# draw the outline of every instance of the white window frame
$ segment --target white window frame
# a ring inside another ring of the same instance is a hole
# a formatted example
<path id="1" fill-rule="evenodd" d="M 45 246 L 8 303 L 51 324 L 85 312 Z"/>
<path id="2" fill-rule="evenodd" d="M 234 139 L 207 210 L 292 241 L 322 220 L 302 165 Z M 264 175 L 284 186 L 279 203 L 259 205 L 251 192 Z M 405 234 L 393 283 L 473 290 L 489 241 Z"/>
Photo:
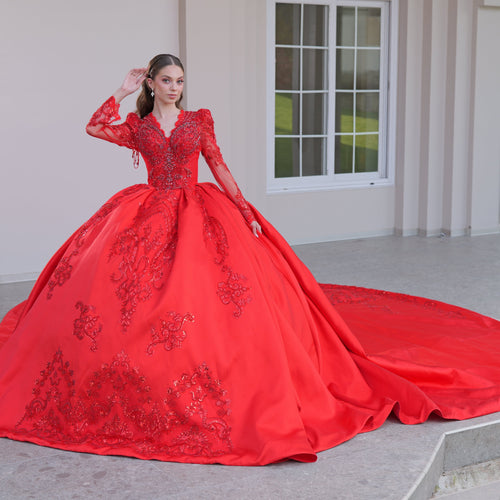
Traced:
<path id="1" fill-rule="evenodd" d="M 309 191 L 386 186 L 394 184 L 396 136 L 396 120 L 397 38 L 398 0 L 267 0 L 267 121 L 266 125 L 267 135 L 267 193 L 274 193 L 296 191 Z M 275 178 L 275 45 L 275 16 L 277 3 L 289 3 L 323 5 L 329 6 L 328 76 L 329 80 L 328 89 L 327 122 L 327 175 L 280 178 Z M 336 52 L 336 6 L 380 7 L 388 10 L 387 15 L 381 17 L 381 46 L 386 48 L 385 53 L 381 55 L 381 61 L 379 141 L 379 168 L 377 172 L 368 172 L 348 174 L 335 174 L 334 167 L 335 129 L 334 129 Z M 387 18 L 388 28 L 384 23 Z"/>

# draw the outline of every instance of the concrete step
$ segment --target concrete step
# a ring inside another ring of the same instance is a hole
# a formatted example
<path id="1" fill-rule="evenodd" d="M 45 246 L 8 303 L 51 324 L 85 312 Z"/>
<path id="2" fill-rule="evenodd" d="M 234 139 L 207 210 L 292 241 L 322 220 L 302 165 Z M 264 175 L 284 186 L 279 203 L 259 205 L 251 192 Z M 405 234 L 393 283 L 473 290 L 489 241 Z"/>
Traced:
<path id="1" fill-rule="evenodd" d="M 500 500 L 500 481 L 497 481 L 490 483 L 467 489 L 441 496 L 439 498 L 443 500 Z"/>
<path id="2" fill-rule="evenodd" d="M 432 498 L 438 499 L 493 498 L 500 499 L 500 458 L 498 459 L 489 461 L 463 467 L 444 472 L 441 476 L 439 480 Z"/>
<path id="3" fill-rule="evenodd" d="M 462 499 L 487 500 L 491 499 L 500 500 L 500 420 L 485 423 L 444 433 L 435 448 L 434 452 L 426 467 L 413 487 L 403 499 L 407 500 L 426 500 L 430 498 L 443 499 Z"/>

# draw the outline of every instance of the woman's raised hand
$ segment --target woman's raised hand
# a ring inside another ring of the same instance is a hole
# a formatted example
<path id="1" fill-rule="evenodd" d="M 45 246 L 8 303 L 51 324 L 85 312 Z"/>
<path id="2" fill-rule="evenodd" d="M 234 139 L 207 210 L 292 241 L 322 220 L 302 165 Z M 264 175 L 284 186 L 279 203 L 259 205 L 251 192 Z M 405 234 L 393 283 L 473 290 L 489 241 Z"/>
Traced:
<path id="1" fill-rule="evenodd" d="M 129 71 L 124 80 L 120 88 L 116 91 L 114 95 L 117 102 L 121 101 L 125 97 L 137 91 L 140 87 L 147 76 L 147 68 L 134 68 Z"/>
<path id="2" fill-rule="evenodd" d="M 122 85 L 122 88 L 130 93 L 137 91 L 146 77 L 147 73 L 147 68 L 135 68 L 130 70 L 126 76 Z"/>

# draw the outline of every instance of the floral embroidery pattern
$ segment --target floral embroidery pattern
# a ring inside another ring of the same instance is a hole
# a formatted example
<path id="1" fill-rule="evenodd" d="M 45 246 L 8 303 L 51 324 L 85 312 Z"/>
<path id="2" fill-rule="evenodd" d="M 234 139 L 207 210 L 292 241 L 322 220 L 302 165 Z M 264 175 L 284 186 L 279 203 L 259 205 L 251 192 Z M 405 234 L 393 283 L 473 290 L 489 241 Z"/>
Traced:
<path id="1" fill-rule="evenodd" d="M 116 295 L 121 303 L 121 323 L 123 332 L 127 331 L 139 303 L 146 301 L 152 296 L 153 291 L 161 289 L 173 263 L 177 244 L 176 191 L 168 191 L 163 193 L 155 192 L 141 205 L 131 225 L 120 232 L 116 237 L 109 255 L 109 262 L 117 262 L 116 271 L 111 275 L 111 279 L 116 285 Z"/>
<path id="2" fill-rule="evenodd" d="M 85 305 L 82 301 L 78 301 L 75 306 L 76 309 L 80 310 L 80 317 L 74 320 L 73 326 L 74 326 L 73 334 L 80 340 L 83 340 L 87 336 L 91 341 L 90 350 L 94 352 L 97 350 L 97 336 L 102 330 L 102 324 L 98 323 L 100 319 L 98 315 L 93 315 L 95 309 L 93 306 Z"/>
<path id="3" fill-rule="evenodd" d="M 203 214 L 204 220 L 204 234 L 205 242 L 209 245 L 213 245 L 216 255 L 214 258 L 215 263 L 221 267 L 221 271 L 227 275 L 226 281 L 222 281 L 217 284 L 217 294 L 223 304 L 228 305 L 233 304 L 237 307 L 233 314 L 234 318 L 238 318 L 242 315 L 243 307 L 251 301 L 251 296 L 244 296 L 250 292 L 250 288 L 242 284 L 247 278 L 240 274 L 233 272 L 231 267 L 225 264 L 227 258 L 229 254 L 229 246 L 227 236 L 223 227 L 218 219 L 209 215 L 206 209 L 203 198 L 196 191 L 195 198 L 199 204 Z"/>
<path id="4" fill-rule="evenodd" d="M 215 245 L 216 255 L 215 260 L 216 264 L 221 265 L 223 264 L 228 254 L 228 249 L 229 247 L 226 234 L 220 222 L 214 217 L 208 215 L 202 202 L 205 221 L 204 224 L 204 232 L 205 240 L 211 241 Z"/>
<path id="5" fill-rule="evenodd" d="M 91 375 L 82 389 L 76 393 L 74 375 L 69 363 L 59 349 L 41 373 L 34 386 L 32 400 L 27 404 L 23 418 L 18 422 L 16 429 L 21 434 L 42 438 L 50 443 L 83 444 L 97 448 L 106 447 L 117 450 L 126 448 L 145 458 L 160 456 L 164 458 L 181 456 L 214 457 L 222 455 L 232 450 L 231 428 L 227 421 L 230 411 L 230 402 L 219 381 L 212 378 L 209 368 L 204 363 L 189 373 L 183 373 L 165 390 L 164 397 L 154 394 L 146 378 L 138 367 L 133 367 L 127 355 L 122 352 L 116 355 L 110 364 L 105 364 Z"/>
<path id="6" fill-rule="evenodd" d="M 72 261 L 80 252 L 93 232 L 95 237 L 95 230 L 99 224 L 105 220 L 121 202 L 122 199 L 135 192 L 139 189 L 139 186 L 132 186 L 125 189 L 106 203 L 86 222 L 80 227 L 73 239 L 70 246 L 71 250 L 66 256 L 62 258 L 53 273 L 52 277 L 47 284 L 48 290 L 47 295 L 47 299 L 51 299 L 55 288 L 63 286 L 70 278 L 73 268 Z"/>
<path id="7" fill-rule="evenodd" d="M 70 263 L 71 258 L 79 253 L 79 250 L 75 249 L 68 257 L 63 257 L 54 271 L 52 278 L 48 283 L 49 290 L 47 294 L 47 299 L 50 299 L 53 295 L 53 291 L 56 286 L 63 286 L 66 281 L 70 279 L 73 267 Z"/>
<path id="8" fill-rule="evenodd" d="M 180 422 L 184 425 L 192 419 L 199 420 L 199 424 L 195 426 L 186 426 L 186 430 L 178 434 L 174 442 L 176 447 L 180 449 L 182 454 L 208 456 L 216 454 L 221 454 L 232 449 L 232 443 L 230 437 L 231 429 L 225 420 L 230 414 L 230 400 L 228 400 L 226 391 L 222 389 L 219 381 L 213 380 L 206 364 L 201 364 L 192 374 L 184 373 L 168 390 L 165 402 L 169 408 L 184 408 Z M 207 401 L 211 401 L 216 412 L 210 416 L 206 410 Z M 215 436 L 218 449 L 215 454 L 210 442 Z"/>
<path id="9" fill-rule="evenodd" d="M 234 272 L 232 270 L 229 266 L 226 265 L 222 267 L 222 271 L 227 274 L 227 279 L 218 283 L 217 294 L 224 305 L 234 304 L 235 310 L 232 315 L 237 318 L 240 317 L 243 311 L 243 307 L 251 301 L 251 297 L 245 297 L 245 294 L 248 292 L 249 288 L 241 284 L 241 281 L 245 280 L 245 277 Z"/>
<path id="10" fill-rule="evenodd" d="M 195 112 L 181 112 L 170 137 L 166 137 L 152 113 L 142 119 L 136 114 L 131 112 L 124 123 L 113 124 L 119 117 L 119 106 L 112 96 L 94 114 L 86 128 L 90 134 L 129 148 L 143 156 L 148 170 L 148 184 L 155 189 L 138 210 L 130 226 L 120 231 L 111 246 L 108 257 L 114 267 L 111 276 L 120 305 L 122 332 L 127 331 L 140 304 L 150 299 L 154 291 L 162 288 L 170 272 L 177 246 L 177 210 L 180 197 L 180 188 L 195 192 L 197 162 L 200 151 L 204 156 L 217 180 L 248 222 L 255 220 L 253 214 L 224 162 L 216 141 L 212 116 L 206 109 Z M 227 276 L 226 280 L 217 285 L 217 293 L 223 304 L 234 304 L 237 309 L 234 317 L 240 317 L 244 306 L 251 300 L 242 296 L 249 293 L 250 288 L 244 285 L 245 277 L 230 270 L 226 263 L 229 249 L 226 233 L 218 220 L 207 213 L 202 198 L 198 193 L 204 217 L 204 238 L 215 245 L 215 262 Z M 47 299 L 51 298 L 56 287 L 61 287 L 69 280 L 74 270 L 76 255 L 99 234 L 100 225 L 128 194 L 143 188 L 139 185 L 124 190 L 108 202 L 88 221 L 81 227 L 69 245 L 67 252 L 60 261 L 48 283 Z"/>
<path id="11" fill-rule="evenodd" d="M 199 151 L 199 128 L 196 113 L 182 112 L 170 137 L 166 138 L 162 129 L 153 115 L 147 115 L 137 127 L 136 134 L 136 142 L 146 161 L 148 168 L 148 184 L 162 191 L 178 188 L 186 188 L 196 182 L 192 177 L 192 172 L 186 165 L 189 159 Z"/>
<path id="12" fill-rule="evenodd" d="M 374 309 L 383 309 L 385 313 L 392 314 L 398 314 L 398 309 L 390 309 L 391 300 L 395 302 L 405 302 L 409 304 L 414 304 L 419 307 L 424 307 L 431 310 L 436 314 L 440 316 L 452 318 L 463 318 L 464 316 L 458 308 L 448 309 L 443 309 L 443 303 L 436 301 L 420 297 L 374 289 L 360 287 L 329 284 L 321 284 L 322 289 L 329 300 L 333 305 L 342 304 L 354 304 L 358 303 L 369 306 Z"/>
<path id="13" fill-rule="evenodd" d="M 175 348 L 180 348 L 187 335 L 183 328 L 185 321 L 194 322 L 194 316 L 189 313 L 182 315 L 173 311 L 169 313 L 169 320 L 165 320 L 161 319 L 159 328 L 151 327 L 152 342 L 147 346 L 147 354 L 152 356 L 155 345 L 163 344 L 165 350 L 169 351 Z"/>

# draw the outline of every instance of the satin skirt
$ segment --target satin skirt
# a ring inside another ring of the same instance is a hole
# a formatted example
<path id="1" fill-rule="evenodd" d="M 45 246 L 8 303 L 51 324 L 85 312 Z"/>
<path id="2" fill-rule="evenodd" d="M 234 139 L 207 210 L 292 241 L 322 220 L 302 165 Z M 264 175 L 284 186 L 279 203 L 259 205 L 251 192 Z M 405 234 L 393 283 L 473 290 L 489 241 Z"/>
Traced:
<path id="1" fill-rule="evenodd" d="M 381 425 L 392 411 L 406 425 L 425 421 L 432 412 L 448 419 L 466 419 L 500 410 L 500 322 L 470 311 L 423 298 L 339 285 L 319 284 L 280 235 L 258 212 L 254 211 L 264 233 L 256 239 L 232 202 L 214 184 L 202 183 L 190 188 L 161 192 L 147 185 L 136 185 L 119 192 L 70 237 L 47 264 L 27 300 L 10 311 L 0 325 L 0 436 L 68 450 L 180 462 L 261 465 L 289 459 L 307 462 L 316 460 L 317 453 Z"/>

